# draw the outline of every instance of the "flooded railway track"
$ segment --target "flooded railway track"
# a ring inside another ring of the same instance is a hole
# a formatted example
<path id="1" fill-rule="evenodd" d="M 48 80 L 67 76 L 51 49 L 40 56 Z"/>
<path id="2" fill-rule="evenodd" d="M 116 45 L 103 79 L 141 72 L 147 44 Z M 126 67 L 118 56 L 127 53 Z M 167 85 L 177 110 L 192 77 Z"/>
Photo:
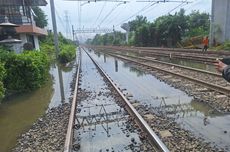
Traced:
<path id="1" fill-rule="evenodd" d="M 220 75 L 208 72 L 203 71 L 201 72 L 200 70 L 196 71 L 193 69 L 187 68 L 186 70 L 184 69 L 180 69 L 183 67 L 178 67 L 175 65 L 167 64 L 163 64 L 159 62 L 155 63 L 147 59 L 135 57 L 130 57 L 119 55 L 109 54 L 115 57 L 120 59 L 125 60 L 131 63 L 143 70 L 148 71 L 154 75 L 165 81 L 167 81 L 174 86 L 183 90 L 198 99 L 209 104 L 211 106 L 219 111 L 224 112 L 229 112 L 230 110 L 230 102 L 229 95 L 230 89 L 229 85 L 224 79 L 220 77 Z M 161 72 L 156 72 L 159 71 Z"/>
<path id="2" fill-rule="evenodd" d="M 74 94 L 68 128 L 65 144 L 65 152 L 74 151 L 169 151 L 167 148 L 153 131 L 146 121 L 142 117 L 132 105 L 124 94 L 119 89 L 113 81 L 100 67 L 87 52 L 82 51 L 81 56 L 83 57 L 79 61 L 80 68 L 78 70 Z"/>
<path id="3" fill-rule="evenodd" d="M 200 51 L 191 51 L 191 52 L 185 49 L 181 50 L 179 48 L 179 52 L 177 49 L 172 49 L 156 48 L 150 49 L 143 47 L 136 47 L 132 48 L 122 47 L 96 47 L 99 48 L 108 50 L 115 50 L 125 52 L 132 52 L 142 56 L 162 57 L 163 57 L 179 59 L 190 60 L 198 62 L 204 62 L 207 64 L 212 64 L 215 62 L 216 58 L 222 58 L 226 56 L 226 55 L 230 55 L 229 53 L 222 52 L 220 53 L 213 52 L 203 53 Z"/>
<path id="4" fill-rule="evenodd" d="M 228 151 L 229 146 L 228 141 L 229 132 L 226 125 L 221 125 L 225 122 L 228 122 L 229 117 L 217 112 L 206 104 L 203 104 L 192 98 L 178 92 L 178 89 L 175 89 L 158 80 L 151 75 L 151 73 L 147 74 L 139 75 L 141 70 L 134 70 L 136 67 L 145 70 L 143 67 L 133 63 L 106 55 L 102 52 L 94 51 L 89 49 L 89 53 L 113 80 L 119 88 L 125 92 L 130 102 L 141 115 L 158 136 L 166 145 L 170 151 L 207 151 L 205 152 L 214 151 Z M 168 86 L 169 90 L 165 89 L 164 86 Z M 132 73 L 138 74 L 136 78 Z M 162 72 L 158 72 L 162 76 Z M 201 108 L 205 105 L 205 109 Z"/>

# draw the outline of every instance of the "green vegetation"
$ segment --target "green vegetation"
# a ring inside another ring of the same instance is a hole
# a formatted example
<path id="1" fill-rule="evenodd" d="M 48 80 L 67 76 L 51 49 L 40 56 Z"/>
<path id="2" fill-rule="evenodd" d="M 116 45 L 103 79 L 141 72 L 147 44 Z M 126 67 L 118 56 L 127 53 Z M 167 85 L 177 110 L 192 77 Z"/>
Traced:
<path id="1" fill-rule="evenodd" d="M 88 44 L 99 45 L 124 45 L 125 43 L 125 34 L 120 32 L 115 32 L 113 33 L 109 33 L 102 35 L 97 34 L 94 38 L 93 40 L 89 39 L 88 39 L 86 43 Z"/>
<path id="2" fill-rule="evenodd" d="M 196 36 L 206 36 L 209 32 L 209 14 L 205 13 L 201 13 L 198 11 L 193 11 L 190 15 L 185 15 L 185 10 L 181 8 L 181 10 L 173 15 L 169 14 L 164 16 L 158 17 L 154 22 L 148 22 L 146 17 L 141 16 L 137 16 L 135 20 L 128 22 L 130 30 L 129 36 L 129 40 L 128 44 L 138 46 L 162 46 L 173 47 L 177 46 L 178 42 L 180 42 L 184 39 L 187 39 Z M 102 36 L 96 35 L 93 40 L 87 42 L 96 45 L 111 45 L 114 40 L 111 36 L 109 37 L 108 35 L 112 35 L 112 33 L 106 34 Z M 118 46 L 126 43 L 124 37 L 118 37 Z M 123 26 L 128 23 L 126 23 L 121 26 Z"/>
<path id="3" fill-rule="evenodd" d="M 51 33 L 48 37 L 44 38 L 41 42 L 41 51 L 25 51 L 21 54 L 17 54 L 11 51 L 6 47 L 1 46 L 0 49 L 0 100 L 6 95 L 31 91 L 37 88 L 41 87 L 41 85 L 45 83 L 48 77 L 48 74 L 50 63 L 55 60 L 55 53 L 53 43 L 53 36 Z M 58 55 L 59 61 L 62 63 L 66 63 L 72 61 L 75 57 L 76 47 L 71 40 L 65 39 L 59 32 L 59 38 L 60 52 Z"/>
<path id="4" fill-rule="evenodd" d="M 44 12 L 41 8 L 37 6 L 33 6 L 32 8 L 34 13 L 35 13 L 36 16 L 34 16 L 34 20 L 35 20 L 37 26 L 43 28 L 48 25 L 48 22 L 46 16 Z"/>
<path id="5" fill-rule="evenodd" d="M 217 45 L 219 46 L 212 48 L 215 50 L 225 50 L 230 51 L 230 41 L 226 41 L 226 42 L 220 45 Z"/>
<path id="6" fill-rule="evenodd" d="M 59 41 L 59 45 L 60 51 L 58 55 L 58 58 L 61 63 L 66 63 L 71 61 L 75 58 L 76 54 L 76 47 L 72 41 L 68 39 L 66 39 L 60 32 L 58 38 Z M 41 51 L 45 52 L 50 58 L 53 62 L 55 59 L 55 53 L 54 44 L 53 35 L 51 32 L 45 39 L 41 40 L 41 45 L 40 47 Z"/>
<path id="7" fill-rule="evenodd" d="M 61 50 L 58 56 L 59 59 L 61 63 L 67 63 L 71 61 L 75 58 L 76 54 L 76 50 L 75 52 L 76 49 L 74 45 L 62 45 L 61 48 Z"/>
<path id="8" fill-rule="evenodd" d="M 4 65 L 0 63 L 0 102 L 1 100 L 4 96 L 5 93 L 5 89 L 3 83 L 3 79 L 5 76 L 5 70 Z"/>
<path id="9" fill-rule="evenodd" d="M 44 53 L 36 51 L 27 51 L 21 54 L 12 54 L 5 63 L 5 68 L 7 71 L 7 79 L 4 80 L 5 88 L 6 86 L 7 91 L 11 93 L 20 92 L 30 91 L 35 89 L 39 87 L 44 83 L 48 76 L 49 64 L 47 56 Z"/>
<path id="10" fill-rule="evenodd" d="M 3 85 L 0 90 L 1 90 L 1 94 L 4 94 L 4 88 L 6 89 L 6 93 L 9 94 L 19 93 L 29 91 L 31 91 L 41 86 L 46 80 L 48 75 L 49 67 L 49 61 L 47 55 L 41 52 L 35 51 L 25 51 L 25 52 L 21 54 L 17 54 L 3 50 L 0 50 L 0 64 L 1 62 L 0 71 L 1 69 L 0 79 L 2 83 L 1 85 Z"/>

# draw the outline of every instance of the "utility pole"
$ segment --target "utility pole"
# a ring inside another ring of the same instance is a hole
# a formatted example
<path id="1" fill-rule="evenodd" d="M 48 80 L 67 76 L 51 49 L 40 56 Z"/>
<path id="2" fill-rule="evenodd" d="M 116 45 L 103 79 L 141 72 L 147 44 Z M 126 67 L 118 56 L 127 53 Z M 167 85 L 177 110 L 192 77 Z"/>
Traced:
<path id="1" fill-rule="evenodd" d="M 53 28 L 54 34 L 54 40 L 55 48 L 56 58 L 58 58 L 59 49 L 58 38 L 57 29 L 56 20 L 55 11 L 54 0 L 50 0 L 51 13 L 52 19 Z"/>
<path id="2" fill-rule="evenodd" d="M 64 13 L 65 13 L 65 18 L 66 28 L 65 26 L 66 30 L 65 28 L 66 32 L 66 37 L 69 38 L 70 36 L 70 30 L 69 26 L 70 28 L 69 22 L 70 24 L 69 14 L 68 16 L 68 12 L 66 9 Z"/>
<path id="3" fill-rule="evenodd" d="M 72 31 L 73 41 L 75 41 L 75 35 L 74 26 L 72 24 Z"/>
<path id="4" fill-rule="evenodd" d="M 58 36 L 57 29 L 56 20 L 55 11 L 54 0 L 50 0 L 51 13 L 52 19 L 53 28 L 54 34 L 54 43 L 55 47 L 56 59 L 58 59 L 58 55 L 60 50 L 59 49 Z M 60 88 L 61 100 L 63 103 L 65 99 L 64 94 L 63 80 L 62 76 L 62 72 L 57 64 L 58 71 L 59 81 Z"/>

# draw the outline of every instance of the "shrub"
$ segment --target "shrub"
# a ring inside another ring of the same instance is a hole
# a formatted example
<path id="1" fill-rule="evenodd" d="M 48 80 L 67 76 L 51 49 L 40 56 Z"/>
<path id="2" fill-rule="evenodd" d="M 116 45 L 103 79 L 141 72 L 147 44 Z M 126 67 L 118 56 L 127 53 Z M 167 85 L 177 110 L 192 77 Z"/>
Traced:
<path id="1" fill-rule="evenodd" d="M 48 59 L 46 55 L 44 53 L 35 51 L 27 51 L 21 54 L 16 54 L 9 56 L 5 63 L 6 74 L 7 78 L 4 79 L 4 83 L 6 88 L 9 93 L 15 93 L 29 91 L 39 87 L 44 83 L 48 75 L 49 65 Z"/>
<path id="2" fill-rule="evenodd" d="M 47 43 L 43 42 L 42 42 L 40 46 L 40 50 L 46 54 L 47 54 L 49 58 L 51 61 L 55 60 L 55 52 L 54 45 L 52 44 Z"/>
<path id="3" fill-rule="evenodd" d="M 1 62 L 0 65 L 0 103 L 2 99 L 3 98 L 5 93 L 5 89 L 2 81 L 5 76 L 5 72 L 6 72 L 3 64 Z"/>
<path id="4" fill-rule="evenodd" d="M 71 61 L 75 58 L 76 54 L 76 49 L 74 45 L 68 44 L 64 44 L 61 46 L 61 50 L 58 56 L 59 59 L 61 63 L 66 63 Z"/>
<path id="5" fill-rule="evenodd" d="M 222 44 L 215 47 L 213 48 L 216 50 L 225 50 L 230 51 L 230 41 L 227 41 Z"/>

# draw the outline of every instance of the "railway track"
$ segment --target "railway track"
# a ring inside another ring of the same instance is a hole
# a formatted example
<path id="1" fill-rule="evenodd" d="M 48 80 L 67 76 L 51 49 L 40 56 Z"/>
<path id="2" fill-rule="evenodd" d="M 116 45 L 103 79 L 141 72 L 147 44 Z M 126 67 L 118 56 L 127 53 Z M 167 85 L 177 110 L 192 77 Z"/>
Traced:
<path id="1" fill-rule="evenodd" d="M 183 69 L 192 71 L 202 73 L 209 75 L 215 76 L 221 78 L 222 78 L 222 75 L 218 73 L 214 72 L 212 72 L 208 71 L 195 68 L 184 66 L 176 64 L 166 62 L 157 60 L 155 58 L 149 57 L 142 57 L 127 55 L 119 53 L 115 53 L 111 51 L 109 51 L 109 54 L 112 55 L 116 55 L 120 56 L 118 55 L 124 56 L 130 58 L 137 59 L 145 61 L 145 63 L 148 62 L 156 63 L 157 64 L 161 64 L 169 66 Z M 104 53 L 108 53 L 108 51 L 103 51 Z M 221 80 L 222 82 L 222 79 Z"/>
<path id="2" fill-rule="evenodd" d="M 230 87 L 228 83 L 224 80 L 220 74 L 215 73 L 203 70 L 187 67 L 169 63 L 155 60 L 143 58 L 144 57 L 136 57 L 125 55 L 110 53 L 109 54 L 109 55 L 125 60 L 132 62 L 151 68 L 170 74 L 177 76 L 193 81 L 198 84 L 203 85 L 211 89 L 224 94 L 228 95 L 230 92 Z M 204 76 L 202 76 L 203 80 L 194 78 L 197 76 L 194 77 L 190 77 L 189 71 L 197 72 L 196 73 L 196 75 L 204 74 Z M 216 84 L 213 84 L 213 78 L 209 81 L 208 80 L 210 76 L 214 77 Z M 188 71 L 184 71 L 182 72 L 184 73 L 180 74 L 182 70 L 186 70 Z M 167 65 L 165 67 L 161 66 L 163 65 Z"/>
<path id="3" fill-rule="evenodd" d="M 164 49 L 156 48 L 148 49 L 144 47 L 131 48 L 125 47 L 110 47 L 112 46 L 102 47 L 98 46 L 94 48 L 97 48 L 109 50 L 115 50 L 125 52 L 132 52 L 142 56 L 162 57 L 172 58 L 188 60 L 192 60 L 198 62 L 204 62 L 207 64 L 212 64 L 215 62 L 216 58 L 222 58 L 226 56 L 226 55 L 230 55 L 229 53 L 226 53 L 224 52 L 220 54 L 213 52 L 214 53 L 210 52 L 204 54 L 200 51 L 193 51 L 191 52 L 187 50 L 181 50 L 177 51 L 176 49 Z"/>
<path id="4" fill-rule="evenodd" d="M 148 124 L 137 111 L 127 98 L 111 79 L 103 70 L 91 56 L 86 52 L 82 52 L 84 58 L 88 57 L 87 61 L 86 60 L 84 66 L 86 69 L 84 70 L 81 66 L 82 59 L 79 59 L 79 66 L 77 74 L 76 82 L 69 121 L 65 144 L 65 152 L 90 150 L 89 147 L 94 148 L 101 148 L 99 149 L 90 149 L 96 151 L 104 150 L 109 151 L 108 145 L 101 143 L 96 139 L 95 143 L 89 142 L 98 136 L 102 136 L 100 132 L 104 132 L 95 126 L 105 124 L 109 125 L 113 124 L 111 128 L 111 126 L 106 129 L 104 128 L 107 135 L 107 139 L 100 139 L 104 142 L 106 142 L 102 140 L 112 141 L 109 146 L 111 146 L 111 151 L 115 151 L 122 147 L 116 147 L 116 143 L 124 142 L 123 145 L 125 145 L 125 150 L 129 150 L 129 147 L 132 150 L 147 151 L 162 151 L 166 152 L 169 151 L 162 141 L 161 141 Z M 108 132 L 112 132 L 120 129 L 127 134 L 123 137 L 121 132 L 118 136 L 118 134 L 114 133 L 114 138 Z M 88 62 L 93 62 L 95 67 L 87 67 Z M 89 85 L 91 85 L 90 87 L 95 89 L 87 92 L 87 88 L 89 89 Z M 131 142 L 125 143 L 130 139 L 130 135 L 135 136 L 131 138 Z M 96 83 L 95 88 L 93 87 L 91 82 Z M 141 138 L 145 138 L 149 140 L 142 141 Z M 102 84 L 100 84 L 100 80 L 105 80 Z M 87 72 L 89 69 L 93 70 L 89 73 Z M 80 78 L 83 74 L 86 78 Z M 98 91 L 99 88 L 104 91 Z M 137 136 L 132 132 L 136 132 Z M 92 146 L 96 143 L 96 147 Z M 104 85 L 109 83 L 109 86 Z M 110 91 L 105 91 L 109 88 Z M 90 79 L 96 79 L 92 80 L 90 83 Z M 125 141 L 119 141 L 119 139 L 123 140 Z M 83 87 L 79 87 L 80 84 Z M 93 94 L 90 98 L 90 94 Z M 113 99 L 110 99 L 112 95 Z M 96 69 L 100 72 L 95 71 Z M 95 130 L 100 130 L 98 132 Z M 121 124 L 118 123 L 121 121 Z M 126 127 L 127 129 L 123 129 Z"/>
<path id="5" fill-rule="evenodd" d="M 109 54 L 115 57 L 126 61 L 127 62 L 134 64 L 134 66 L 149 72 L 150 73 L 152 73 L 158 77 L 162 77 L 163 79 L 167 79 L 177 87 L 178 84 L 182 90 L 187 91 L 189 89 L 191 93 L 190 94 L 201 100 L 206 102 L 212 107 L 222 112 L 229 112 L 230 110 L 229 96 L 230 90 L 229 84 L 218 74 L 205 71 L 201 70 L 198 70 L 175 65 L 156 61 L 148 58 L 147 59 L 142 57 L 131 57 L 121 55 L 113 54 Z M 155 71 L 161 71 L 160 73 Z"/>

